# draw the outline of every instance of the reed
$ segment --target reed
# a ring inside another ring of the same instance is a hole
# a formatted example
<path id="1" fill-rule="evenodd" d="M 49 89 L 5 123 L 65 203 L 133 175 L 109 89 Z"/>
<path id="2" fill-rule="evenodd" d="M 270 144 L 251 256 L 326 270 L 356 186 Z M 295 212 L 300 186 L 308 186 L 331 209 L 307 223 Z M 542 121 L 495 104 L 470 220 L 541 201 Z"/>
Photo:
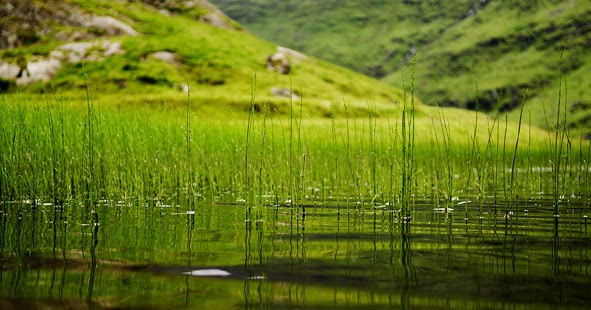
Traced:
<path id="1" fill-rule="evenodd" d="M 360 210 L 383 205 L 409 216 L 413 211 L 413 195 L 433 196 L 433 201 L 444 200 L 447 207 L 452 206 L 454 197 L 478 195 L 481 200 L 491 196 L 498 203 L 513 199 L 530 184 L 536 184 L 536 192 L 556 193 L 556 197 L 573 195 L 588 189 L 589 146 L 570 137 L 567 132 L 554 134 L 550 149 L 545 136 L 528 132 L 527 146 L 523 148 L 521 126 L 498 121 L 498 115 L 483 122 L 477 114 L 473 127 L 461 128 L 440 108 L 437 115 L 417 119 L 411 86 L 409 97 L 397 118 L 383 117 L 369 111 L 366 118 L 337 117 L 334 111 L 342 108 L 347 114 L 350 107 L 345 101 L 339 105 L 333 103 L 331 117 L 326 119 L 304 119 L 301 100 L 297 109 L 293 102 L 289 120 L 266 112 L 267 108 L 255 112 L 256 96 L 246 119 L 214 120 L 195 115 L 190 94 L 184 107 L 138 105 L 122 107 L 102 103 L 89 91 L 85 107 L 69 103 L 68 99 L 55 94 L 51 97 L 3 96 L 0 108 L 0 191 L 3 200 L 39 200 L 56 202 L 77 199 L 95 201 L 103 199 L 154 199 L 158 201 L 173 201 L 197 199 L 209 202 L 235 202 L 243 199 L 251 207 L 289 202 L 305 213 L 307 205 L 334 204 L 340 210 L 356 202 L 355 207 Z M 545 178 L 543 167 L 552 162 L 552 178 Z M 561 109 L 560 124 L 565 115 Z"/>

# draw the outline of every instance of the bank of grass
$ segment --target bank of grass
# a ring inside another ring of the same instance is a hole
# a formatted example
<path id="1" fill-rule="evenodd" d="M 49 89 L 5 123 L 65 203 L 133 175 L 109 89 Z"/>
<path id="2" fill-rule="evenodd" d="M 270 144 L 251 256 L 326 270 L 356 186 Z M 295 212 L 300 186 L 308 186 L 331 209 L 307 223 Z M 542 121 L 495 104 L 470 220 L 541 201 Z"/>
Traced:
<path id="1" fill-rule="evenodd" d="M 63 90 L 68 103 L 84 105 L 86 81 L 92 81 L 91 90 L 101 95 L 102 101 L 111 104 L 158 105 L 164 103 L 175 106 L 184 105 L 186 96 L 182 88 L 189 86 L 195 103 L 194 109 L 208 111 L 235 111 L 239 113 L 249 112 L 251 83 L 254 71 L 257 76 L 257 95 L 259 108 L 266 104 L 271 112 L 289 115 L 289 98 L 273 95 L 271 89 L 293 89 L 297 96 L 305 97 L 304 111 L 311 116 L 329 116 L 331 102 L 345 100 L 350 104 L 350 114 L 364 115 L 368 98 L 376 101 L 377 110 L 387 113 L 393 110 L 395 103 L 401 102 L 403 95 L 401 90 L 379 83 L 375 80 L 352 71 L 311 57 L 291 57 L 291 71 L 289 76 L 266 69 L 266 58 L 277 51 L 276 45 L 258 38 L 244 31 L 224 29 L 200 22 L 191 14 L 178 14 L 166 15 L 141 2 L 97 1 L 69 0 L 87 13 L 103 16 L 112 16 L 127 23 L 138 32 L 138 36 L 90 37 L 88 41 L 105 39 L 120 43 L 124 52 L 96 61 L 85 61 L 74 64 L 65 63 L 50 82 L 42 82 L 21 87 L 11 86 L 1 92 L 30 94 L 51 93 L 52 88 Z M 15 63 L 20 55 L 31 61 L 50 56 L 50 52 L 65 43 L 55 38 L 55 33 L 51 32 L 40 41 L 14 49 L 0 51 L 0 56 L 6 61 Z M 153 54 L 162 51 L 172 52 L 177 59 L 171 63 L 157 59 Z M 69 31 L 89 32 L 84 28 L 74 28 Z"/>
<path id="2" fill-rule="evenodd" d="M 0 161 L 0 196 L 4 200 L 40 200 L 58 203 L 71 199 L 149 199 L 182 201 L 195 199 L 210 202 L 315 205 L 340 203 L 348 206 L 398 208 L 422 197 L 449 208 L 457 199 L 480 200 L 489 199 L 509 203 L 516 197 L 537 199 L 549 194 L 555 197 L 579 197 L 589 189 L 572 180 L 587 178 L 589 153 L 588 142 L 578 142 L 577 137 L 551 133 L 522 124 L 519 137 L 519 126 L 502 117 L 490 118 L 473 112 L 420 106 L 384 116 L 372 114 L 372 103 L 366 103 L 368 114 L 364 117 L 336 115 L 331 118 L 302 118 L 303 102 L 288 101 L 290 114 L 286 116 L 254 111 L 239 116 L 215 119 L 192 108 L 198 105 L 188 96 L 184 105 L 113 105 L 91 95 L 84 104 L 73 103 L 58 95 L 44 96 L 3 96 L 0 108 L 0 143 L 2 151 Z M 347 109 L 347 101 L 333 104 L 333 109 Z M 401 122 L 404 111 L 408 121 Z"/>

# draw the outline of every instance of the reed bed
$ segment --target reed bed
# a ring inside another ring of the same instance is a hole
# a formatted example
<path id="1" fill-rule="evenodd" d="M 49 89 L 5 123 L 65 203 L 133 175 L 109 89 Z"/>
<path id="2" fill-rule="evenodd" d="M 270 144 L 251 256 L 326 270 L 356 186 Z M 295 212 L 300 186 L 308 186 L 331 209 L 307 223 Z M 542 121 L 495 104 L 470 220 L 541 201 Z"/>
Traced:
<path id="1" fill-rule="evenodd" d="M 539 199 L 552 196 L 558 202 L 575 198 L 587 204 L 590 149 L 589 142 L 573 138 L 558 119 L 556 132 L 532 135 L 532 128 L 512 125 L 498 116 L 484 119 L 476 114 L 470 125 L 447 119 L 442 110 L 433 115 L 417 117 L 412 97 L 395 117 L 378 117 L 371 114 L 364 118 L 338 117 L 323 119 L 301 118 L 301 102 L 292 103 L 290 116 L 286 117 L 252 111 L 246 119 L 216 120 L 199 116 L 192 111 L 189 97 L 186 107 L 148 106 L 119 107 L 103 104 L 98 99 L 90 98 L 84 107 L 70 104 L 65 98 L 16 95 L 0 98 L 0 197 L 5 201 L 48 201 L 58 204 L 66 200 L 106 200 L 145 199 L 236 203 L 250 206 L 275 205 L 319 206 L 328 204 L 353 208 L 382 208 L 409 211 L 415 197 L 431 198 L 436 207 L 449 208 L 460 202 L 478 203 L 488 199 L 508 206 L 514 198 Z M 348 109 L 344 103 L 333 103 L 335 109 Z"/>

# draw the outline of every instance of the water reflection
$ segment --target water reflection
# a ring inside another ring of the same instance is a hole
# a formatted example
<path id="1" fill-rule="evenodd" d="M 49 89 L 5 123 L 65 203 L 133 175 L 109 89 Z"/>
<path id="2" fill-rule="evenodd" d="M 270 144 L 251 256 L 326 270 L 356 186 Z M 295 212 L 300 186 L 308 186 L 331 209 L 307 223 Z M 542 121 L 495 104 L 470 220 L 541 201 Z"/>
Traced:
<path id="1" fill-rule="evenodd" d="M 84 203 L 66 202 L 60 206 L 24 203 L 1 203 L 0 208 L 0 303 L 23 305 L 32 300 L 57 309 L 78 299 L 89 308 L 133 307 L 174 308 L 262 308 L 301 307 L 354 308 L 366 307 L 487 308 L 555 306 L 584 307 L 590 300 L 591 280 L 588 250 L 590 243 L 585 206 L 566 204 L 560 206 L 560 216 L 555 216 L 553 201 L 520 201 L 518 205 L 506 206 L 481 202 L 454 206 L 455 210 L 436 211 L 430 201 L 418 202 L 408 216 L 376 206 L 348 208 L 328 203 L 322 207 L 290 205 L 256 206 L 145 201 Z M 202 277 L 204 270 L 217 270 L 228 273 L 223 277 Z"/>
<path id="2" fill-rule="evenodd" d="M 192 259 L 193 255 L 192 249 L 193 241 L 193 234 L 195 226 L 195 219 L 194 202 L 190 200 L 189 205 L 189 211 L 187 211 L 187 229 L 186 246 L 188 255 L 187 256 L 187 270 L 192 271 L 193 269 Z M 185 306 L 189 308 L 190 302 L 190 291 L 191 293 L 190 284 L 190 275 L 185 275 Z"/>

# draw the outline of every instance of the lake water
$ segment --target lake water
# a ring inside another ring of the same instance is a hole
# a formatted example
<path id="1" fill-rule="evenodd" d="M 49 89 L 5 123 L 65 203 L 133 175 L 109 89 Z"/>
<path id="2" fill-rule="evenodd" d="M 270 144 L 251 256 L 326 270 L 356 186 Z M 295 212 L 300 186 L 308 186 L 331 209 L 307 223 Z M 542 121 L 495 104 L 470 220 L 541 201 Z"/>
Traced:
<path id="1" fill-rule="evenodd" d="M 389 206 L 360 205 L 354 201 L 326 201 L 297 207 L 286 204 L 250 207 L 242 203 L 193 203 L 152 200 L 101 201 L 90 203 L 68 201 L 57 205 L 40 201 L 0 202 L 0 309 L 42 308 L 48 309 L 338 309 L 410 308 L 427 309 L 512 309 L 589 308 L 591 304 L 591 281 L 590 238 L 587 199 L 562 200 L 556 210 L 553 199 L 541 198 L 501 205 L 485 201 L 454 200 L 449 209 L 426 198 L 416 201 L 407 215 L 391 211 Z"/>

